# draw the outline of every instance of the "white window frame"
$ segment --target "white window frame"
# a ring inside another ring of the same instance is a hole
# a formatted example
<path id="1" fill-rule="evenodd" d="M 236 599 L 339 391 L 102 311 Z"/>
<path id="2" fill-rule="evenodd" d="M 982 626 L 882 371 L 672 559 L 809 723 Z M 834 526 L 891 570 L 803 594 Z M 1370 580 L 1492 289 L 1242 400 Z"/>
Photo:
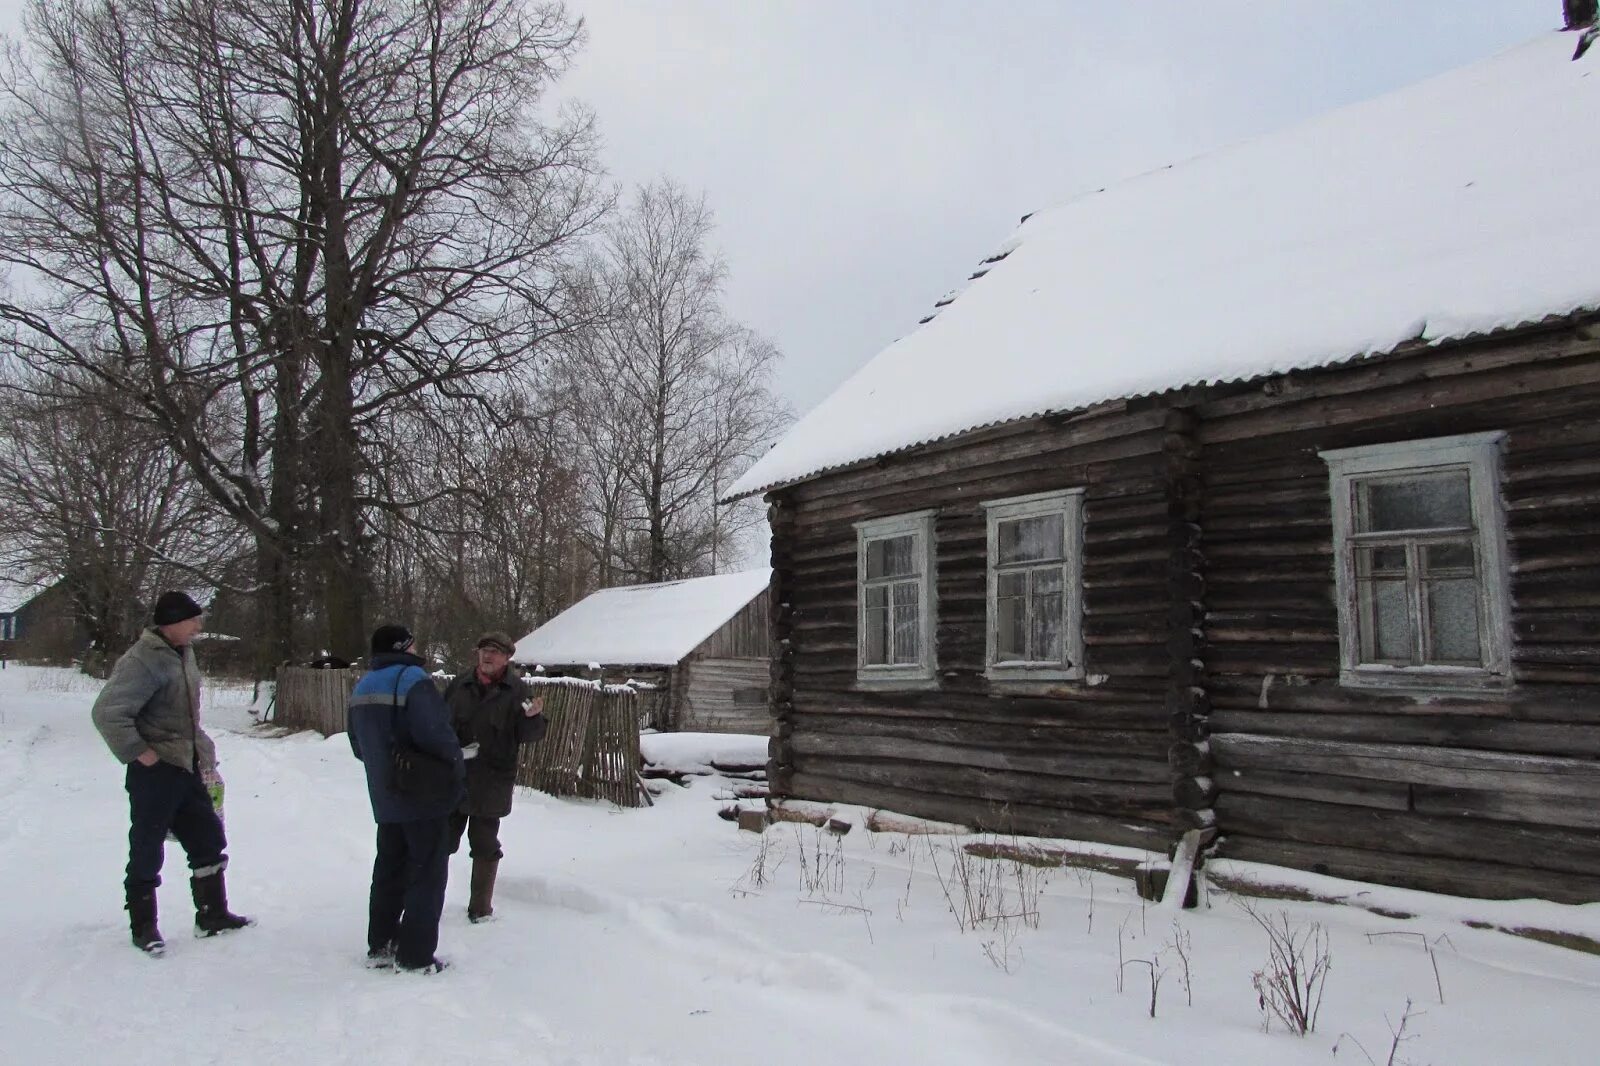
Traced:
<path id="1" fill-rule="evenodd" d="M 1083 595 L 1082 580 L 1083 552 L 1083 487 L 984 502 L 987 526 L 987 572 L 985 676 L 994 681 L 1077 680 L 1084 677 Z M 1003 663 L 997 662 L 998 624 L 997 592 L 999 575 L 998 530 L 1003 521 L 1058 513 L 1063 515 L 1063 603 L 1064 661 Z"/>
<path id="2" fill-rule="evenodd" d="M 1329 469 L 1342 683 L 1355 687 L 1417 687 L 1447 689 L 1501 687 L 1510 684 L 1510 602 L 1504 514 L 1500 497 L 1500 447 L 1503 431 L 1487 432 L 1324 451 L 1319 453 Z M 1402 665 L 1361 663 L 1353 531 L 1356 485 L 1366 478 L 1390 475 L 1425 474 L 1446 469 L 1467 471 L 1479 572 L 1479 631 L 1483 665 L 1478 667 L 1438 664 Z"/>
<path id="3" fill-rule="evenodd" d="M 857 688 L 927 688 L 936 686 L 937 657 L 935 647 L 935 594 L 934 509 L 853 523 L 857 534 Z M 866 584 L 867 546 L 873 541 L 908 535 L 916 536 L 913 550 L 920 565 L 919 610 L 919 659 L 917 663 L 894 664 L 870 664 L 866 661 L 867 607 Z"/>

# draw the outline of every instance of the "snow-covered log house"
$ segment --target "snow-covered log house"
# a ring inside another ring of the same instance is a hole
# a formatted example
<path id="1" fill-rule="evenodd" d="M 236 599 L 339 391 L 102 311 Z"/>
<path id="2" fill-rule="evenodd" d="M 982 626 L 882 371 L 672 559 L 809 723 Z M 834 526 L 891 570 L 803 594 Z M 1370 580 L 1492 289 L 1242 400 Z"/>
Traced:
<path id="1" fill-rule="evenodd" d="M 773 795 L 864 804 L 999 830 L 1168 849 L 1187 828 L 1214 831 L 1213 853 L 1357 879 L 1475 896 L 1600 901 L 1600 136 L 1600 49 L 1580 27 L 1281 132 L 1118 183 L 1027 218 L 961 291 L 826 398 L 738 481 L 729 497 L 765 496 L 773 530 L 773 734 L 769 771 Z"/>

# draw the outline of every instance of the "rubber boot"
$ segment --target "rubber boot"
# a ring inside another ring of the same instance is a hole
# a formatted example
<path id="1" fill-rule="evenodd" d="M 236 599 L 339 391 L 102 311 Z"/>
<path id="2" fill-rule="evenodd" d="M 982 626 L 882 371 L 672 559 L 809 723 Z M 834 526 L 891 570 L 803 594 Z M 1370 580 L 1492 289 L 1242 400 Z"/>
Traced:
<path id="1" fill-rule="evenodd" d="M 158 957 L 164 954 L 165 943 L 157 924 L 157 899 L 153 890 L 128 891 L 125 907 L 129 912 L 131 935 L 133 945 L 150 956 Z"/>
<path id="2" fill-rule="evenodd" d="M 228 908 L 223 871 L 219 870 L 212 873 L 191 878 L 192 893 L 196 909 L 195 932 L 196 937 L 208 937 L 242 928 L 254 923 L 251 919 L 231 913 Z"/>
<path id="3" fill-rule="evenodd" d="M 468 917 L 470 922 L 479 923 L 490 919 L 493 914 L 492 900 L 498 865 L 498 860 L 474 858 L 472 864 Z"/>

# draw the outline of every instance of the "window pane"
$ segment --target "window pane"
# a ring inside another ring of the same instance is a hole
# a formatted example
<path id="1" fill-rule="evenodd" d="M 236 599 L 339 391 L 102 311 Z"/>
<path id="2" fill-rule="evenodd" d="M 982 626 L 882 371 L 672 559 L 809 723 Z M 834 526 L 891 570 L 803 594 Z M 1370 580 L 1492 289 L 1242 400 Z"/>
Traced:
<path id="1" fill-rule="evenodd" d="M 1429 581 L 1427 588 L 1429 623 L 1430 663 L 1481 665 L 1481 656 L 1477 613 L 1478 607 L 1478 584 L 1472 580 Z"/>
<path id="2" fill-rule="evenodd" d="M 921 630 L 919 605 L 920 597 L 918 585 L 914 582 L 902 582 L 893 585 L 894 617 L 894 628 L 893 641 L 894 655 L 893 662 L 897 664 L 916 664 L 920 659 L 920 642 Z"/>
<path id="3" fill-rule="evenodd" d="M 1025 574 L 1005 575 L 1002 580 L 1011 579 L 1009 584 L 1013 592 L 1009 595 L 996 595 L 996 624 L 995 661 L 1021 661 L 1027 659 L 1026 640 L 1026 617 Z"/>
<path id="4" fill-rule="evenodd" d="M 1406 551 L 1404 547 L 1396 546 L 1359 547 L 1356 552 L 1357 577 L 1362 578 L 1385 576 L 1398 576 L 1403 577 L 1406 573 Z"/>
<path id="5" fill-rule="evenodd" d="M 884 584 L 867 586 L 864 591 L 867 609 L 884 609 L 888 607 L 889 586 Z"/>
<path id="6" fill-rule="evenodd" d="M 1035 596 L 1059 594 L 1062 590 L 1063 584 L 1063 572 L 1058 566 L 1047 568 L 1038 568 L 1031 571 L 1032 587 Z"/>
<path id="7" fill-rule="evenodd" d="M 869 541 L 866 550 L 866 577 L 870 579 L 886 577 L 911 575 L 917 573 L 914 561 L 915 534 L 906 535 Z"/>
<path id="8" fill-rule="evenodd" d="M 1448 574 L 1452 576 L 1463 576 L 1475 573 L 1475 560 L 1472 542 L 1455 542 L 1453 543 L 1428 545 L 1424 547 L 1424 569 L 1427 574 Z"/>
<path id="9" fill-rule="evenodd" d="M 1063 555 L 1064 514 L 1058 513 L 999 522 L 997 530 L 997 557 L 1000 564 L 1060 559 Z"/>
<path id="10" fill-rule="evenodd" d="M 1411 627 L 1409 623 L 1405 580 L 1383 580 L 1358 581 L 1358 605 L 1361 622 L 1361 659 L 1365 662 L 1409 663 L 1411 659 Z"/>
<path id="11" fill-rule="evenodd" d="M 1363 504 L 1358 515 L 1358 531 L 1364 532 L 1472 526 L 1468 475 L 1465 470 L 1445 475 L 1436 475 L 1411 479 L 1361 482 L 1360 495 Z"/>
<path id="12" fill-rule="evenodd" d="M 1035 661 L 1060 662 L 1064 661 L 1064 633 L 1062 603 L 1063 597 L 1058 592 L 1035 596 L 1033 606 L 1030 658 Z"/>
<path id="13" fill-rule="evenodd" d="M 879 665 L 888 663 L 889 613 L 887 606 L 874 608 L 870 607 L 863 612 L 863 638 L 864 660 L 866 664 Z"/>

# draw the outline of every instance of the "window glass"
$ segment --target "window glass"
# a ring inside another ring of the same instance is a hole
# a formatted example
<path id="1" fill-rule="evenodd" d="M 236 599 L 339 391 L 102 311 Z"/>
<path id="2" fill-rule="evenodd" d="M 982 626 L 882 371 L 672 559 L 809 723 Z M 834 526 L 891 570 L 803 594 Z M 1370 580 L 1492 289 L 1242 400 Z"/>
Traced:
<path id="1" fill-rule="evenodd" d="M 1465 470 L 1447 474 L 1403 479 L 1372 480 L 1362 483 L 1363 505 L 1359 532 L 1371 532 L 1468 527 L 1472 525 L 1469 475 Z"/>
<path id="2" fill-rule="evenodd" d="M 1427 590 L 1431 660 L 1443 663 L 1477 665 L 1480 661 L 1480 648 L 1478 618 L 1478 583 L 1472 580 L 1428 581 Z"/>
<path id="3" fill-rule="evenodd" d="M 866 576 L 868 580 L 887 577 L 908 576 L 917 573 L 914 557 L 915 534 L 883 538 L 869 541 L 866 550 Z"/>
<path id="4" fill-rule="evenodd" d="M 1000 574 L 997 580 L 995 654 L 997 661 L 1021 661 L 1027 658 L 1026 640 L 1027 610 L 1027 582 L 1025 573 Z"/>
<path id="5" fill-rule="evenodd" d="M 894 663 L 899 664 L 914 664 L 919 661 L 921 652 L 921 629 L 919 609 L 920 592 L 915 582 L 904 582 L 894 585 Z"/>
<path id="6" fill-rule="evenodd" d="M 1412 642 L 1406 591 L 1406 582 L 1403 578 L 1364 581 L 1359 584 L 1363 645 L 1363 660 L 1369 662 L 1408 663 L 1412 656 Z"/>
<path id="7" fill-rule="evenodd" d="M 1025 562 L 1062 559 L 1064 514 L 1056 513 L 999 522 L 997 536 L 997 560 L 1002 565 Z"/>

